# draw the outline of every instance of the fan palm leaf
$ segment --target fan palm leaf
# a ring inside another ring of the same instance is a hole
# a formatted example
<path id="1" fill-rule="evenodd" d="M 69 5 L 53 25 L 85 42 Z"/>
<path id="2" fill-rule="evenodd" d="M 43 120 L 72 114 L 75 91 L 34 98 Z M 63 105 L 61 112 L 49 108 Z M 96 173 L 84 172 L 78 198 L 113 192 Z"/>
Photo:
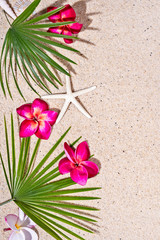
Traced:
<path id="1" fill-rule="evenodd" d="M 70 74 L 59 64 L 50 57 L 48 55 L 49 52 L 60 59 L 67 61 L 74 64 L 76 63 L 51 47 L 57 47 L 65 49 L 71 51 L 78 52 L 77 50 L 68 46 L 58 43 L 53 40 L 48 39 L 48 37 L 62 38 L 76 38 L 76 37 L 59 34 L 50 33 L 46 31 L 46 28 L 52 27 L 63 26 L 74 22 L 68 21 L 69 22 L 48 23 L 37 23 L 42 20 L 43 20 L 56 13 L 63 9 L 65 7 L 61 7 L 49 12 L 42 15 L 29 20 L 28 19 L 32 14 L 40 2 L 42 0 L 34 0 L 21 15 L 16 18 L 11 25 L 5 37 L 4 42 L 2 48 L 0 62 L 0 83 L 4 94 L 6 97 L 6 88 L 10 96 L 12 99 L 12 95 L 9 84 L 9 80 L 7 74 L 7 69 L 10 65 L 12 75 L 17 89 L 22 98 L 25 98 L 19 86 L 16 76 L 16 70 L 13 66 L 14 61 L 19 70 L 23 78 L 29 86 L 35 93 L 39 95 L 30 82 L 32 80 L 42 89 L 47 93 L 51 93 L 48 87 L 43 81 L 46 80 L 55 87 L 58 88 L 58 84 L 62 85 L 62 84 L 53 72 L 52 68 L 65 74 L 68 75 Z M 2 66 L 4 60 L 4 76 L 3 78 Z"/>
<path id="2" fill-rule="evenodd" d="M 63 151 L 51 161 L 47 163 L 49 157 L 51 157 L 53 153 L 66 136 L 70 128 L 68 128 L 65 132 L 50 149 L 39 163 L 35 166 L 35 159 L 42 140 L 38 139 L 30 156 L 29 152 L 30 152 L 31 137 L 22 139 L 20 149 L 18 160 L 16 162 L 16 154 L 13 117 L 11 113 L 11 150 L 9 144 L 8 133 L 6 121 L 4 117 L 4 124 L 7 153 L 8 173 L 7 171 L 1 153 L 0 158 L 9 190 L 11 194 L 11 199 L 1 204 L 0 206 L 10 201 L 14 201 L 33 221 L 48 233 L 55 239 L 72 239 L 73 236 L 78 239 L 85 240 L 80 235 L 71 230 L 66 227 L 68 225 L 77 229 L 91 233 L 90 227 L 83 224 L 83 223 L 91 223 L 96 222 L 96 220 L 87 216 L 85 211 L 94 211 L 99 209 L 89 206 L 77 205 L 75 202 L 86 200 L 86 201 L 99 199 L 99 197 L 87 196 L 79 196 L 76 194 L 98 190 L 97 186 L 93 188 L 83 188 L 85 187 L 76 188 L 70 187 L 77 184 L 69 178 L 60 178 L 59 170 L 56 164 L 64 155 L 66 153 Z M 70 145 L 73 146 L 81 139 L 79 138 Z M 78 212 L 74 211 L 78 209 Z"/>

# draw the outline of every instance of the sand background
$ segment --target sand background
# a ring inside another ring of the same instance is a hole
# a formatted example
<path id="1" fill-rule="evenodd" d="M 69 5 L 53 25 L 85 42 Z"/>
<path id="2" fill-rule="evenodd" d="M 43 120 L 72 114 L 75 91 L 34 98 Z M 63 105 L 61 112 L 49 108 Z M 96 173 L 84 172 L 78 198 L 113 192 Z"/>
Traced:
<path id="1" fill-rule="evenodd" d="M 103 199 L 87 203 L 101 209 L 97 214 L 99 227 L 90 225 L 100 232 L 93 234 L 80 233 L 87 240 L 160 240 L 160 165 L 158 156 L 160 139 L 158 134 L 159 128 L 159 78 L 160 72 L 159 68 L 160 38 L 160 4 L 159 0 L 98 0 L 87 0 L 81 1 L 73 0 L 67 1 L 61 0 L 56 3 L 57 6 L 68 3 L 72 5 L 77 13 L 77 20 L 84 25 L 83 30 L 79 35 L 81 41 L 76 41 L 71 45 L 82 52 L 82 56 L 64 50 L 59 51 L 76 61 L 77 65 L 68 65 L 68 69 L 71 71 L 73 88 L 77 90 L 96 85 L 97 89 L 91 93 L 80 96 L 79 100 L 93 117 L 89 120 L 79 112 L 74 105 L 70 105 L 69 109 L 60 123 L 54 127 L 50 138 L 47 142 L 43 141 L 37 162 L 68 127 L 73 126 L 66 138 L 70 142 L 81 136 L 89 142 L 91 153 L 94 153 L 100 167 L 100 174 L 88 182 L 87 187 L 96 186 L 101 186 L 103 189 L 90 194 L 99 196 Z M 17 92 L 13 79 L 10 78 L 10 86 L 13 92 L 14 102 L 8 96 L 6 100 L 0 90 L 1 99 L 0 104 L 1 113 L 0 124 L 1 138 L 0 142 L 2 154 L 6 155 L 3 118 L 5 112 L 8 122 L 8 129 L 10 129 L 10 112 L 13 112 L 16 127 L 17 123 L 16 108 L 25 103 Z M 17 213 L 18 207 L 11 203 L 0 208 L 0 240 L 6 240 L 9 233 L 4 233 L 3 228 L 7 226 L 3 217 L 10 213 Z M 4 178 L 1 165 L 0 166 L 0 203 L 10 197 Z M 37 97 L 24 82 L 20 74 L 18 80 L 27 102 L 31 102 Z M 0 47 L 8 28 L 8 24 L 3 13 L 0 8 Z M 53 0 L 42 0 L 38 8 L 37 12 L 51 5 L 55 5 Z M 63 105 L 63 100 L 49 100 L 50 107 L 60 109 Z M 51 87 L 52 92 L 65 92 L 65 75 L 59 74 L 64 84 L 58 91 Z M 41 239 L 48 240 L 52 238 L 38 227 L 37 228 Z M 55 154 L 63 149 L 62 143 Z M 41 95 L 45 95 L 43 91 L 37 88 Z M 18 154 L 19 139 L 16 144 Z M 18 127 L 15 135 L 18 140 Z M 35 143 L 36 137 L 31 140 Z M 16 1 L 10 1 L 12 5 Z"/>

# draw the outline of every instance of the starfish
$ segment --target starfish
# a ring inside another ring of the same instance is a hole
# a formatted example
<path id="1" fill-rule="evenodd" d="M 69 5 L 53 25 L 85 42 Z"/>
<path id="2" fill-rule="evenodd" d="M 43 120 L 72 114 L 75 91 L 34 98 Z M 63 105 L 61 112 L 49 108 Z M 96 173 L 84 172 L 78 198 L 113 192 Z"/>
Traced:
<path id="1" fill-rule="evenodd" d="M 82 112 L 86 117 L 91 118 L 91 116 L 83 107 L 77 100 L 76 97 L 94 90 L 95 88 L 96 90 L 96 86 L 93 86 L 86 89 L 81 90 L 74 92 L 72 92 L 71 83 L 69 76 L 66 75 L 66 88 L 67 92 L 65 93 L 58 94 L 54 94 L 42 96 L 42 98 L 53 99 L 65 99 L 65 102 L 59 115 L 57 119 L 56 124 L 61 120 L 67 110 L 67 109 L 71 102 L 72 103 L 78 108 L 78 110 Z"/>

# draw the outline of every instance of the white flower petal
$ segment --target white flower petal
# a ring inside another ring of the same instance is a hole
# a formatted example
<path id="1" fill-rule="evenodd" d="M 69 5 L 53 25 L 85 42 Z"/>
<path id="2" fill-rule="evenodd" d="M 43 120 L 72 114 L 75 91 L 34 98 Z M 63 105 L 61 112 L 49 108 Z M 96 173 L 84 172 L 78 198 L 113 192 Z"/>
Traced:
<path id="1" fill-rule="evenodd" d="M 22 230 L 25 237 L 25 240 L 38 240 L 38 237 L 37 233 L 33 230 L 29 228 L 25 227 L 23 227 L 22 229 L 21 227 L 21 232 Z"/>
<path id="2" fill-rule="evenodd" d="M 17 224 L 18 218 L 17 216 L 13 214 L 10 214 L 6 216 L 5 219 L 5 220 L 9 227 L 13 230 L 17 230 L 16 225 L 15 227 L 16 222 Z"/>
<path id="3" fill-rule="evenodd" d="M 19 207 L 19 219 L 17 223 L 19 226 L 24 227 L 35 227 L 36 224 L 22 211 Z"/>
<path id="4" fill-rule="evenodd" d="M 15 231 L 10 235 L 9 240 L 25 240 L 25 236 L 24 236 L 23 232 L 19 231 L 20 232 Z"/>
<path id="5" fill-rule="evenodd" d="M 28 230 L 22 229 L 23 233 L 25 237 L 25 240 L 31 240 L 32 238 L 31 234 L 29 233 L 31 232 L 26 231 Z"/>
<path id="6" fill-rule="evenodd" d="M 18 226 L 24 226 L 22 225 L 27 226 L 28 224 L 29 223 L 23 224 L 25 221 L 25 220 L 27 217 L 23 211 L 19 208 L 19 217 L 17 223 Z"/>
<path id="7" fill-rule="evenodd" d="M 19 221 L 16 223 L 21 227 L 26 227 L 30 224 L 30 220 L 29 220 L 28 216 L 25 216 L 23 221 L 22 222 L 19 218 Z"/>
<path id="8" fill-rule="evenodd" d="M 35 227 L 36 225 L 37 224 L 33 221 L 31 221 L 33 220 L 29 218 L 29 226 L 31 227 Z"/>
<path id="9" fill-rule="evenodd" d="M 27 216 L 26 215 L 23 222 L 20 222 L 20 226 L 23 227 L 27 227 L 32 228 L 30 227 L 35 227 L 36 224 Z"/>
<path id="10" fill-rule="evenodd" d="M 23 221 L 25 217 L 25 213 L 19 208 L 19 217 L 21 221 Z"/>

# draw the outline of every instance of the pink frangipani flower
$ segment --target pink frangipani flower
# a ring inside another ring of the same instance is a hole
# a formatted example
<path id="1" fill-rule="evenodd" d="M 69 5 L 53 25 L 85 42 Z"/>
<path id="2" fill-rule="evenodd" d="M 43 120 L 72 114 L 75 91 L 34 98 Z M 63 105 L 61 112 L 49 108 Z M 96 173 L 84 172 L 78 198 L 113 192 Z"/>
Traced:
<path id="1" fill-rule="evenodd" d="M 49 20 L 54 23 L 58 22 L 75 21 L 76 15 L 76 14 L 73 8 L 68 4 L 67 4 L 64 9 L 61 10 L 57 13 L 49 17 Z M 83 25 L 76 22 L 77 23 L 70 24 L 63 26 L 56 27 L 50 28 L 49 28 L 48 32 L 56 33 L 57 34 L 61 34 L 65 35 L 72 36 L 72 34 L 78 34 L 80 31 Z M 65 43 L 69 44 L 72 43 L 73 43 L 73 41 L 72 39 L 68 39 L 64 38 Z M 58 8 L 56 7 L 49 7 L 47 10 L 47 12 L 52 11 Z"/>
<path id="2" fill-rule="evenodd" d="M 50 110 L 48 110 L 49 108 L 48 104 L 44 101 L 40 99 L 35 99 L 32 104 L 25 104 L 17 108 L 17 113 L 25 119 L 21 124 L 20 127 L 20 137 L 25 138 L 23 137 L 28 137 L 34 134 L 39 138 L 42 139 L 48 139 L 51 133 L 51 126 L 53 126 L 56 121 L 58 114 L 57 112 Z"/>
<path id="3" fill-rule="evenodd" d="M 36 232 L 31 228 L 33 228 L 35 227 L 35 223 L 26 215 L 25 215 L 23 211 L 19 208 L 19 216 L 13 215 L 15 214 L 10 214 L 5 217 L 5 220 L 9 227 L 9 228 L 3 230 L 5 231 L 12 230 L 12 232 L 9 238 L 9 240 L 38 240 L 38 236 Z"/>
<path id="4" fill-rule="evenodd" d="M 87 183 L 87 179 L 96 176 L 99 171 L 98 167 L 94 162 L 88 161 L 89 157 L 90 157 L 90 153 L 88 145 L 86 141 L 82 142 L 77 146 L 77 147 L 75 151 L 65 142 L 64 145 L 64 149 L 67 157 L 64 158 L 60 160 L 59 165 L 59 172 L 62 174 L 70 173 L 71 179 L 75 182 L 81 185 L 85 185 Z"/>

